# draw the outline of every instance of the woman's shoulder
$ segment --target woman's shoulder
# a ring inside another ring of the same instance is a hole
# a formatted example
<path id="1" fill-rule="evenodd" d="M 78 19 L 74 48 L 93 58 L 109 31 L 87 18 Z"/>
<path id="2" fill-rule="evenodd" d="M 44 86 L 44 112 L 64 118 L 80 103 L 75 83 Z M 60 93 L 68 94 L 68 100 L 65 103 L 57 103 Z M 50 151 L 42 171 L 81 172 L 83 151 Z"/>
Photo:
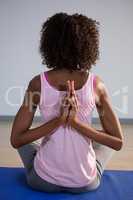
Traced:
<path id="1" fill-rule="evenodd" d="M 102 78 L 98 75 L 94 75 L 94 86 L 95 90 L 93 91 L 95 91 L 96 101 L 98 103 L 101 97 L 105 97 L 105 96 L 107 93 L 107 89 L 105 84 Z"/>
<path id="2" fill-rule="evenodd" d="M 99 75 L 92 73 L 94 78 L 93 82 L 94 80 L 94 87 L 97 89 L 101 90 L 103 85 L 104 85 L 104 81 L 103 80 Z"/>
<path id="3" fill-rule="evenodd" d="M 32 91 L 39 91 L 40 93 L 41 87 L 41 83 L 40 74 L 39 74 L 35 76 L 29 81 L 29 86 L 28 86 L 31 90 Z"/>

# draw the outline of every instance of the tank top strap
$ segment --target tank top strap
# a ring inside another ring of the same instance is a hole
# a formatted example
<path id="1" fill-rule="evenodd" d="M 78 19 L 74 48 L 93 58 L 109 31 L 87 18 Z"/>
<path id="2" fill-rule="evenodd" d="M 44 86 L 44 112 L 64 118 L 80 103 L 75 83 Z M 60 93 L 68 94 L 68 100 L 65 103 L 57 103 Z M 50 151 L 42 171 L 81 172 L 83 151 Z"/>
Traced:
<path id="1" fill-rule="evenodd" d="M 42 105 L 44 100 L 44 97 L 45 93 L 44 95 L 45 88 L 44 90 L 45 84 L 46 86 L 44 72 L 41 72 L 40 74 L 41 88 L 40 97 L 40 101 L 39 106 L 41 106 Z"/>
<path id="2" fill-rule="evenodd" d="M 44 80 L 47 82 L 48 82 L 47 73 L 45 72 L 44 71 L 43 76 Z"/>
<path id="3" fill-rule="evenodd" d="M 48 73 L 44 72 L 42 74 L 43 82 L 46 84 L 43 86 L 48 87 L 50 86 L 48 82 L 47 74 Z"/>
<path id="4" fill-rule="evenodd" d="M 97 75 L 93 74 L 93 88 L 94 92 L 96 88 L 96 76 Z"/>
<path id="5" fill-rule="evenodd" d="M 93 72 L 92 75 L 92 82 L 91 86 L 92 84 L 92 89 L 93 101 L 93 105 L 96 106 L 95 101 L 95 95 L 96 81 L 96 76 Z"/>
<path id="6" fill-rule="evenodd" d="M 93 107 L 95 106 L 95 94 L 96 80 L 96 76 L 92 71 L 90 74 L 90 79 L 89 80 L 91 81 L 89 81 L 87 86 L 90 91 L 89 96 L 90 94 L 90 99 L 89 97 L 90 101 L 90 106 Z"/>

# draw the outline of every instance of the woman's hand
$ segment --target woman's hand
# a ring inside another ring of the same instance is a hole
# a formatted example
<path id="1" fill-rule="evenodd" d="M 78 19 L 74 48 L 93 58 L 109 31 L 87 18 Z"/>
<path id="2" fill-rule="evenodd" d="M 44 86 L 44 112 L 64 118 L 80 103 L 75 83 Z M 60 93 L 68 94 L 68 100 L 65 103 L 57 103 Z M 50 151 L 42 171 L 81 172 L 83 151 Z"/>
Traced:
<path id="1" fill-rule="evenodd" d="M 59 116 L 61 124 L 65 127 L 67 122 L 67 118 L 69 114 L 70 105 L 68 103 L 68 97 L 69 99 L 68 95 L 68 94 L 63 98 L 65 99 L 62 99 L 60 111 L 60 118 Z"/>
<path id="2" fill-rule="evenodd" d="M 68 127 L 69 126 L 71 126 L 73 122 L 77 121 L 78 120 L 77 115 L 77 113 L 79 109 L 79 104 L 75 91 L 74 85 L 74 81 L 69 81 L 68 84 L 69 89 L 71 92 L 71 96 L 68 100 L 69 106 L 70 104 L 69 114 L 67 120 Z"/>
<path id="3" fill-rule="evenodd" d="M 79 108 L 79 103 L 75 93 L 74 85 L 74 81 L 69 81 L 68 79 L 67 84 L 67 94 L 63 100 L 62 99 L 61 114 L 60 120 L 61 118 L 61 124 L 62 122 L 64 126 L 68 125 L 70 126 L 76 119 L 77 121 L 77 115 L 76 115 Z"/>

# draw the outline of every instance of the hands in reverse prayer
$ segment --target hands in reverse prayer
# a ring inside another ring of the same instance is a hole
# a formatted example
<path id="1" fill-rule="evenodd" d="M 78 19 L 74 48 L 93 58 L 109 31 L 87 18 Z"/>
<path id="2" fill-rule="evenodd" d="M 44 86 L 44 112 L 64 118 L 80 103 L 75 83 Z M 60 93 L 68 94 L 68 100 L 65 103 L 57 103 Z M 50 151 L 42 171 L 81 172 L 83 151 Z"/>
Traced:
<path id="1" fill-rule="evenodd" d="M 77 113 L 79 109 L 79 104 L 76 94 L 74 86 L 74 80 L 70 81 L 69 79 L 67 82 L 67 92 L 66 96 L 62 99 L 62 103 L 60 111 L 60 118 L 65 128 L 66 125 L 70 126 L 73 122 L 77 120 Z"/>

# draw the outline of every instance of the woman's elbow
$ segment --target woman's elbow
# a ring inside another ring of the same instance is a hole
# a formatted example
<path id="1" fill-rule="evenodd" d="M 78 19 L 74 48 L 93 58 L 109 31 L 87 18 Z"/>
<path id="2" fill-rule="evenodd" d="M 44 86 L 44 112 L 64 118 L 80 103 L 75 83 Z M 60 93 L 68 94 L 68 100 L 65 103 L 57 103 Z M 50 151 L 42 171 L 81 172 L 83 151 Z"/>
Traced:
<path id="1" fill-rule="evenodd" d="M 117 145 L 115 149 L 117 151 L 121 150 L 123 146 L 124 142 L 122 139 L 119 139 L 117 143 Z"/>
<path id="2" fill-rule="evenodd" d="M 20 147 L 20 144 L 18 143 L 19 142 L 14 139 L 10 138 L 10 143 L 12 147 L 16 149 Z"/>

